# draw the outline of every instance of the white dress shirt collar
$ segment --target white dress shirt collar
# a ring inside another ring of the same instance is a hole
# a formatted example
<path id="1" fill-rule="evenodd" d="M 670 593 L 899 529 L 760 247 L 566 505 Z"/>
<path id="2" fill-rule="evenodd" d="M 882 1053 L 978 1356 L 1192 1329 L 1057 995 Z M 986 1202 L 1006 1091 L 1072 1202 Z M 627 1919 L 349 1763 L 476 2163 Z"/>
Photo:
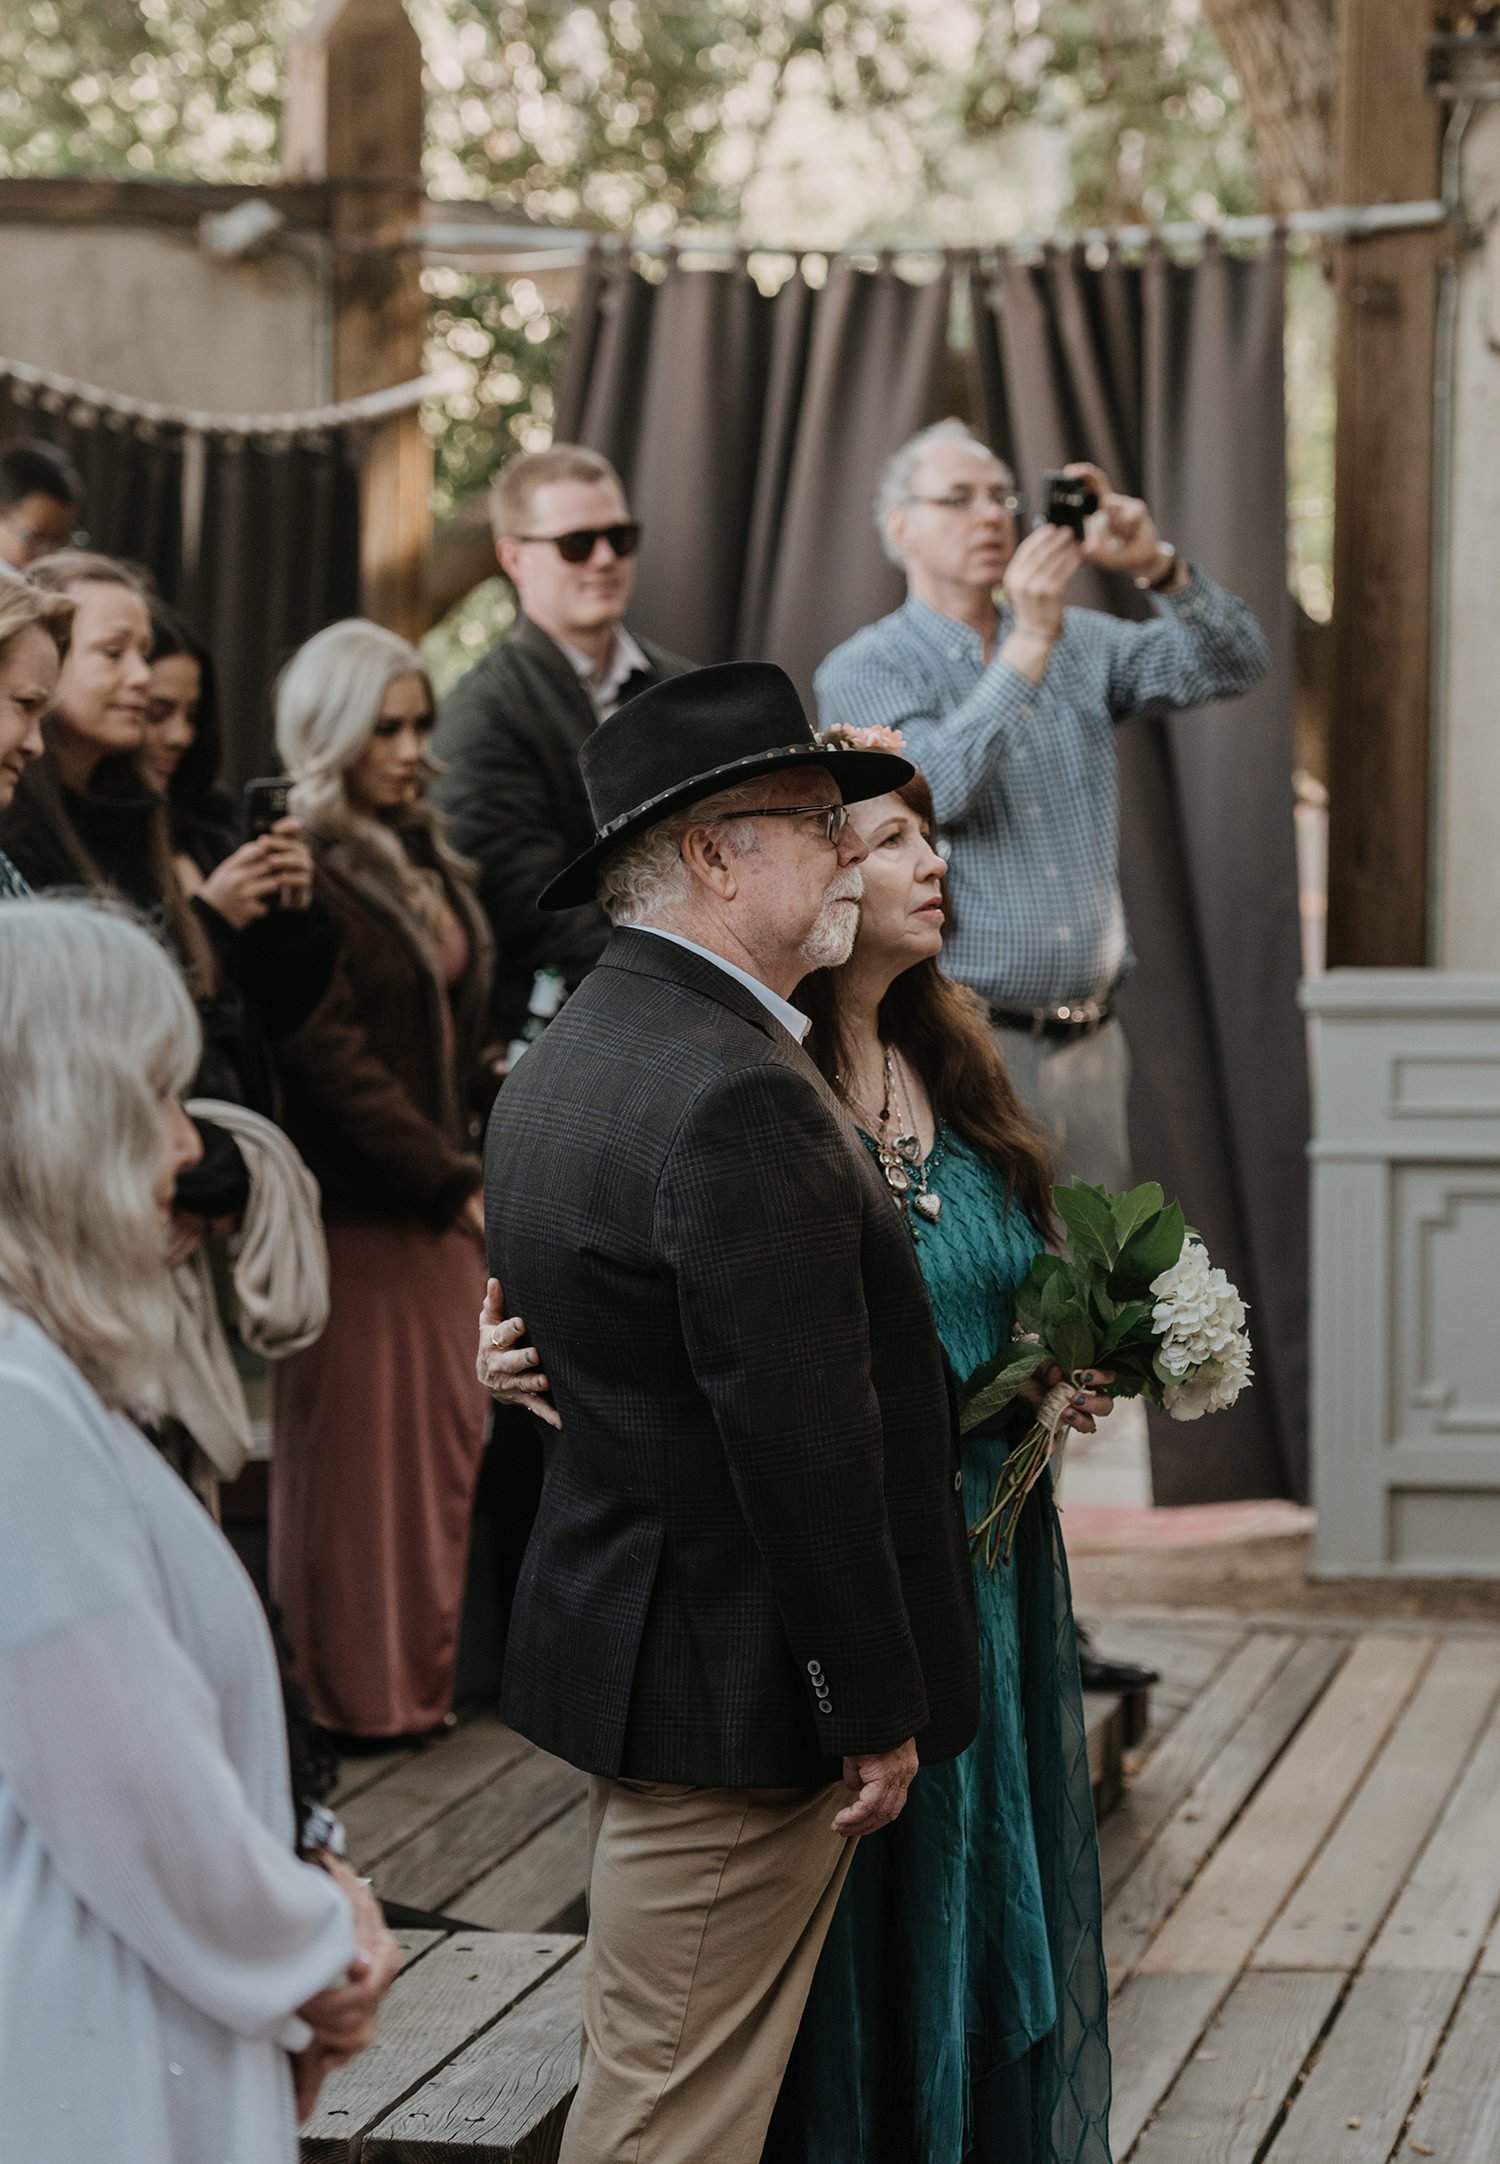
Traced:
<path id="1" fill-rule="evenodd" d="M 678 934 L 652 925 L 636 924 L 628 927 L 671 942 L 711 963 L 748 990 L 800 1045 L 811 1026 L 810 1018 L 758 979 L 714 951 Z"/>
<path id="2" fill-rule="evenodd" d="M 607 718 L 619 705 L 619 693 L 630 675 L 638 671 L 649 671 L 650 664 L 646 655 L 624 625 L 616 625 L 613 644 L 606 665 L 599 670 L 588 656 L 567 642 L 558 639 L 561 649 L 584 684 L 600 720 Z"/>

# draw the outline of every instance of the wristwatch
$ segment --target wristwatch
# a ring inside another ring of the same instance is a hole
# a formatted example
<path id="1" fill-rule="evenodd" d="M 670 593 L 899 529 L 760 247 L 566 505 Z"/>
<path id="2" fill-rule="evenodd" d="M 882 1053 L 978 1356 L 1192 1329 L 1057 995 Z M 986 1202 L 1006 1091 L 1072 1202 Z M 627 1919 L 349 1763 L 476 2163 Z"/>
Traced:
<path id="1" fill-rule="evenodd" d="M 1158 542 L 1157 562 L 1154 571 L 1136 576 L 1134 583 L 1139 590 L 1149 592 L 1158 591 L 1166 585 L 1174 575 L 1178 559 L 1175 545 L 1163 540 Z"/>

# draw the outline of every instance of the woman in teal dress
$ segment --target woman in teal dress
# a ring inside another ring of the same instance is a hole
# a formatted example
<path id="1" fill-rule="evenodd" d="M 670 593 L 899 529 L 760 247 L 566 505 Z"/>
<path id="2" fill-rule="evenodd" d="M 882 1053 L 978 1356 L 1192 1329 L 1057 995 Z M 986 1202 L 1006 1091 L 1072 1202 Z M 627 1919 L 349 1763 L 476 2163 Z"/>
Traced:
<path id="1" fill-rule="evenodd" d="M 1011 1564 L 974 1565 L 981 1648 L 981 1722 L 976 1742 L 958 1759 L 920 1771 L 897 1823 L 860 1844 L 824 1950 L 763 2156 L 767 2164 L 1107 2164 L 1110 2080 L 1097 1847 L 1069 1583 L 1050 1477 L 1026 1502 Z M 911 1229 L 941 1340 L 960 1383 L 1010 1338 L 1015 1294 L 1051 1220 L 1046 1139 L 1012 1091 L 978 1001 L 938 972 L 945 904 L 930 795 L 921 779 L 854 812 L 868 847 L 860 938 L 850 964 L 804 982 L 796 1001 L 814 1020 L 807 1046 L 849 1106 Z M 963 1485 L 970 1523 L 981 1516 L 1029 1409 L 1021 1406 L 964 1441 Z M 1087 1432 L 1110 1401 L 1091 1394 L 1076 1401 L 1068 1423 Z"/>

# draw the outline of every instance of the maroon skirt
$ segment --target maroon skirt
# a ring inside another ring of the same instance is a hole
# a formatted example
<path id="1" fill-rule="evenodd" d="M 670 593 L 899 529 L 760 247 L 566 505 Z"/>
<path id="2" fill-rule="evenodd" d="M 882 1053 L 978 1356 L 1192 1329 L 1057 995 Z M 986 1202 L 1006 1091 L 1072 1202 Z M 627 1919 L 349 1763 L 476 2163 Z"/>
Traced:
<path id="1" fill-rule="evenodd" d="M 435 1727 L 450 1709 L 473 1500 L 489 1405 L 473 1371 L 485 1267 L 472 1239 L 460 1232 L 435 1233 L 410 1225 L 347 1223 L 328 1226 L 333 1312 L 322 1339 L 272 1369 L 271 1591 L 283 1612 L 297 1670 L 322 1725 L 373 1738 Z"/>

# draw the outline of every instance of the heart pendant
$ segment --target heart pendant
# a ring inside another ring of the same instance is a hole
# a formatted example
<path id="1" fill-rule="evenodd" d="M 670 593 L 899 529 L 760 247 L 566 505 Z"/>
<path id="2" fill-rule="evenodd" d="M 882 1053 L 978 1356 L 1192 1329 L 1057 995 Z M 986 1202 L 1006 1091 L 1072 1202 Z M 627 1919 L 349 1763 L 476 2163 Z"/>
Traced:
<path id="1" fill-rule="evenodd" d="M 909 1164 L 916 1164 L 920 1156 L 920 1140 L 915 1133 L 906 1133 L 896 1136 L 894 1146 L 898 1154 Z"/>
<path id="2" fill-rule="evenodd" d="M 912 1206 L 928 1223 L 936 1223 L 940 1216 L 942 1208 L 942 1198 L 931 1191 L 921 1191 L 912 1198 Z"/>

